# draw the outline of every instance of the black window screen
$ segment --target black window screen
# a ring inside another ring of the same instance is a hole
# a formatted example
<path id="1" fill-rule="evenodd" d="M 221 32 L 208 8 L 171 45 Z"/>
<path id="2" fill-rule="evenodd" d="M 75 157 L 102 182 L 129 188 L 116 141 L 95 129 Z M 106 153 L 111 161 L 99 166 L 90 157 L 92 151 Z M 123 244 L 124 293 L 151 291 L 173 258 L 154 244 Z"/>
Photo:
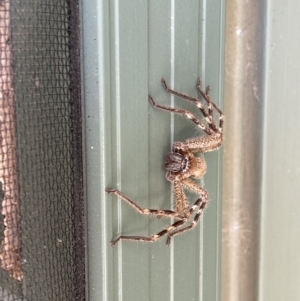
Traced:
<path id="1" fill-rule="evenodd" d="M 85 290 L 84 265 L 85 261 L 83 220 L 84 216 L 82 174 L 82 151 L 81 112 L 78 2 L 74 0 L 0 0 L 0 186 L 0 202 L 1 206 L 0 223 L 0 300 L 84 300 Z"/>

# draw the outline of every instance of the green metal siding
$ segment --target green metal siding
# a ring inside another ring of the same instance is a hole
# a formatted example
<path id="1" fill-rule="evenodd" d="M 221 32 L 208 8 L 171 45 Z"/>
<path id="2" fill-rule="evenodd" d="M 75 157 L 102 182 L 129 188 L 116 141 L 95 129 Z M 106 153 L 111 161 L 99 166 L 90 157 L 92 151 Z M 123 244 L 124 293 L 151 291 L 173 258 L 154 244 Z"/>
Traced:
<path id="1" fill-rule="evenodd" d="M 163 90 L 160 81 L 163 76 L 170 85 L 183 92 L 196 96 L 196 81 L 199 76 L 212 87 L 211 97 L 222 106 L 224 5 L 223 1 L 161 1 L 83 1 L 83 47 L 85 98 L 87 174 L 86 182 L 88 225 L 88 274 L 89 300 L 220 300 L 221 184 L 222 166 L 221 151 L 204 155 L 208 165 L 208 172 L 202 183 L 210 194 L 210 202 L 199 227 L 176 238 L 171 246 L 166 248 L 164 238 L 152 244 L 123 242 L 112 248 L 109 243 L 119 233 L 130 235 L 134 234 L 151 235 L 170 224 L 166 219 L 159 220 L 140 215 L 115 197 L 106 195 L 104 189 L 116 187 L 136 201 L 143 207 L 170 208 L 172 204 L 170 185 L 165 179 L 164 158 L 174 140 L 183 140 L 200 134 L 188 120 L 154 109 L 148 102 L 148 94 L 162 104 L 185 108 L 198 112 L 195 107 L 177 98 L 173 98 Z M 196 195 L 190 195 L 191 202 L 195 201 Z"/>

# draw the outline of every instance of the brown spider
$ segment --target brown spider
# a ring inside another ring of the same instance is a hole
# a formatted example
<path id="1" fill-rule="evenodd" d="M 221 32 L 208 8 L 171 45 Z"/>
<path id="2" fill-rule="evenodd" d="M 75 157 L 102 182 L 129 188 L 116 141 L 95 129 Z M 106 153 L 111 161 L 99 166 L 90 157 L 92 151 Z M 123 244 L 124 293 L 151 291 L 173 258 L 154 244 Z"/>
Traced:
<path id="1" fill-rule="evenodd" d="M 201 82 L 198 78 L 197 87 L 198 91 L 207 104 L 207 109 L 199 99 L 180 93 L 169 88 L 163 78 L 162 83 L 166 91 L 187 100 L 195 103 L 202 113 L 206 121 L 207 125 L 198 119 L 193 114 L 186 110 L 172 108 L 160 105 L 154 102 L 153 98 L 149 95 L 149 100 L 152 105 L 157 108 L 183 115 L 194 122 L 199 128 L 205 131 L 207 135 L 182 142 L 174 142 L 172 148 L 172 152 L 168 153 L 165 160 L 166 176 L 167 180 L 173 183 L 174 196 L 176 201 L 176 207 L 175 211 L 170 210 L 152 209 L 144 209 L 142 208 L 118 190 L 112 189 L 106 189 L 106 193 L 113 193 L 125 201 L 140 213 L 147 215 L 154 215 L 159 218 L 164 217 L 174 217 L 176 220 L 172 225 L 156 234 L 149 237 L 139 236 L 120 236 L 111 242 L 112 247 L 120 240 L 125 240 L 149 242 L 154 242 L 164 235 L 168 235 L 167 245 L 169 245 L 172 237 L 195 227 L 199 220 L 202 213 L 208 202 L 208 195 L 206 191 L 192 180 L 191 177 L 198 179 L 202 178 L 206 171 L 207 167 L 204 159 L 200 157 L 196 157 L 193 153 L 203 153 L 212 151 L 218 149 L 222 143 L 222 135 L 224 114 L 210 98 L 209 93 L 209 85 L 204 92 L 201 87 Z M 200 195 L 192 207 L 190 207 L 183 189 L 188 189 Z M 219 113 L 219 125 L 216 124 L 213 117 L 213 108 Z M 190 224 L 188 223 L 194 213 L 195 215 Z"/>

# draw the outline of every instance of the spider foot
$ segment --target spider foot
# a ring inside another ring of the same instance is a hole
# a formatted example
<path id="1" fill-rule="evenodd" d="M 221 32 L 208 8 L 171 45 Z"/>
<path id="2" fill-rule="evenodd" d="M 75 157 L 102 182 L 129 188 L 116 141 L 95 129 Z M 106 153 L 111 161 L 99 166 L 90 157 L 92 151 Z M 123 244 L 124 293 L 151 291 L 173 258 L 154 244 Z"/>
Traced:
<path id="1" fill-rule="evenodd" d="M 120 240 L 121 236 L 120 236 L 114 240 L 110 242 L 110 245 L 113 246 Z"/>
<path id="2" fill-rule="evenodd" d="M 212 88 L 208 85 L 206 88 L 205 93 L 207 96 L 208 96 L 211 89 Z"/>
<path id="3" fill-rule="evenodd" d="M 200 78 L 198 78 L 196 86 L 199 90 L 200 91 L 207 96 L 208 96 L 211 89 L 212 88 L 208 85 L 205 90 L 204 92 L 202 89 L 201 84 L 202 82 Z"/>
<path id="4" fill-rule="evenodd" d="M 168 91 L 169 89 L 167 85 L 165 80 L 164 80 L 162 77 L 161 82 L 165 90 Z"/>
<path id="5" fill-rule="evenodd" d="M 115 193 L 119 191 L 115 189 L 110 189 L 106 188 L 105 190 L 108 194 L 113 193 Z"/>
<path id="6" fill-rule="evenodd" d="M 149 95 L 149 99 L 148 97 L 150 103 L 155 107 L 156 107 L 156 104 L 152 97 Z"/>
<path id="7" fill-rule="evenodd" d="M 202 82 L 200 77 L 198 77 L 196 87 L 197 87 L 201 88 L 201 84 Z"/>

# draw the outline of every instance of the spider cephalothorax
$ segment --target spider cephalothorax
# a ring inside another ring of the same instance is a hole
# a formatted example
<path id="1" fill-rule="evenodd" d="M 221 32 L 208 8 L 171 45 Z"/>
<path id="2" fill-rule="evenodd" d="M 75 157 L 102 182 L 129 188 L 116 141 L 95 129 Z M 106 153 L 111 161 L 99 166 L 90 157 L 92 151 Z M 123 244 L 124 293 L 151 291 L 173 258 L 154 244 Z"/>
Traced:
<path id="1" fill-rule="evenodd" d="M 166 175 L 167 180 L 171 182 L 182 180 L 191 176 L 198 179 L 203 177 L 206 171 L 206 162 L 200 157 L 195 157 L 192 152 L 185 151 L 180 153 L 176 152 L 168 153 L 166 157 L 165 166 L 166 170 L 168 171 Z"/>
<path id="2" fill-rule="evenodd" d="M 183 154 L 176 152 L 172 152 L 167 154 L 165 162 L 165 167 L 167 171 L 174 173 L 186 173 L 188 170 L 190 166 L 190 159 L 188 155 L 189 154 Z"/>
<path id="3" fill-rule="evenodd" d="M 185 110 L 167 107 L 155 103 L 150 95 L 149 100 L 152 105 L 157 108 L 183 115 L 195 123 L 198 127 L 204 131 L 207 135 L 182 142 L 174 142 L 172 148 L 172 152 L 168 153 L 165 160 L 166 176 L 167 180 L 173 183 L 173 190 L 176 206 L 176 210 L 148 209 L 142 208 L 118 190 L 114 189 L 106 189 L 106 193 L 114 193 L 142 214 L 150 215 L 154 215 L 159 218 L 164 217 L 174 217 L 176 220 L 172 225 L 156 234 L 149 237 L 139 236 L 120 236 L 110 243 L 112 245 L 116 244 L 119 240 L 129 240 L 136 241 L 153 242 L 165 235 L 168 235 L 167 245 L 169 245 L 172 237 L 195 227 L 199 220 L 201 215 L 207 204 L 208 200 L 208 195 L 206 191 L 193 180 L 193 178 L 198 179 L 202 178 L 206 171 L 206 164 L 203 158 L 195 156 L 194 153 L 200 153 L 209 152 L 218 149 L 222 143 L 223 120 L 224 116 L 223 113 L 209 97 L 209 87 L 204 91 L 201 89 L 200 80 L 198 80 L 197 87 L 198 92 L 206 102 L 206 106 L 198 99 L 178 92 L 169 88 L 163 78 L 162 83 L 166 91 L 170 93 L 192 102 L 199 108 L 206 121 L 205 123 L 197 118 L 190 112 Z M 184 189 L 195 191 L 199 196 L 194 205 L 190 206 L 185 194 Z M 217 111 L 219 115 L 219 123 L 216 125 L 213 115 L 213 110 Z"/>

